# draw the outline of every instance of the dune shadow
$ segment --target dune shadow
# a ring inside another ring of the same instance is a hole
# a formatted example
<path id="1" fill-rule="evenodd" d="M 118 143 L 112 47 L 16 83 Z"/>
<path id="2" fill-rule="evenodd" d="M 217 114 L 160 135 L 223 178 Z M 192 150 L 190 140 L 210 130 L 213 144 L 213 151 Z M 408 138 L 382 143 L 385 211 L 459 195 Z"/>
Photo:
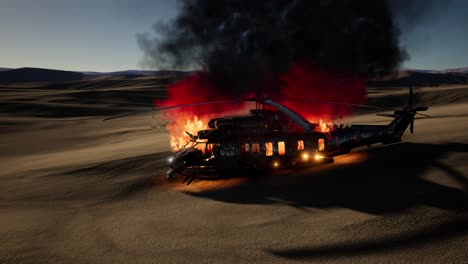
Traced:
<path id="1" fill-rule="evenodd" d="M 300 260 L 301 259 L 336 258 L 370 254 L 377 252 L 381 253 L 386 252 L 393 252 L 404 248 L 413 246 L 417 244 L 429 244 L 444 240 L 454 236 L 461 236 L 468 233 L 468 217 L 458 217 L 420 231 L 401 234 L 381 239 L 371 239 L 362 241 L 358 241 L 350 243 L 342 243 L 313 247 L 296 248 L 279 250 L 269 250 L 269 253 L 283 258 Z"/>
<path id="2" fill-rule="evenodd" d="M 161 153 L 148 154 L 132 157 L 99 162 L 92 164 L 80 166 L 57 168 L 58 171 L 52 174 L 47 174 L 47 177 L 52 178 L 54 182 L 60 182 L 62 181 L 74 183 L 71 187 L 67 187 L 67 195 L 61 194 L 68 199 L 79 197 L 88 199 L 121 200 L 156 187 L 168 185 L 164 172 L 167 166 L 167 158 L 171 152 L 159 152 Z M 61 197 L 59 192 L 57 197 Z"/>
<path id="3" fill-rule="evenodd" d="M 187 192 L 194 196 L 233 203 L 250 204 L 268 204 L 280 201 L 296 207 L 329 208 L 340 207 L 373 214 L 384 214 L 399 211 L 419 205 L 427 205 L 447 210 L 464 211 L 468 208 L 467 196 L 468 182 L 465 174 L 440 161 L 450 152 L 468 152 L 468 145 L 455 143 L 442 145 L 430 144 L 403 143 L 364 150 L 358 154 L 367 156 L 365 160 L 356 162 L 331 164 L 300 170 L 291 170 L 283 171 L 271 176 L 253 178 L 238 185 L 222 189 L 193 192 Z M 436 167 L 440 172 L 441 178 L 447 177 L 459 184 L 463 188 L 453 188 L 427 180 L 422 177 L 427 170 Z"/>

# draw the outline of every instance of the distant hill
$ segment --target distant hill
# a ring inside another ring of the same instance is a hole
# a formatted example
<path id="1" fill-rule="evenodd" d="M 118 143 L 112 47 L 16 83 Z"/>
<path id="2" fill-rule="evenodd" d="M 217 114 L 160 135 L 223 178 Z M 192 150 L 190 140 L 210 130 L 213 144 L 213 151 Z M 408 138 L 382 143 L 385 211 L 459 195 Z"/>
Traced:
<path id="1" fill-rule="evenodd" d="M 446 69 L 440 72 L 447 73 L 467 73 L 468 75 L 468 67 L 466 68 L 458 68 Z"/>
<path id="2" fill-rule="evenodd" d="M 468 73 L 458 72 L 444 72 L 440 71 L 418 70 L 408 70 L 397 73 L 392 76 L 388 76 L 371 80 L 367 82 L 367 86 L 374 87 L 410 87 L 408 86 L 416 87 L 433 86 L 437 86 L 449 84 L 468 84 Z"/>
<path id="3" fill-rule="evenodd" d="M 57 70 L 34 68 L 20 68 L 16 69 L 0 68 L 0 83 L 42 82 L 49 82 L 58 83 L 74 81 L 78 81 L 84 79 L 94 79 L 104 81 L 102 78 L 107 78 L 120 77 L 119 81 L 126 80 L 130 80 L 136 78 L 149 78 L 170 75 L 175 75 L 182 76 L 186 74 L 190 74 L 190 72 L 174 71 L 167 71 L 163 70 L 159 71 L 131 70 L 108 72 L 94 72 L 88 71 L 80 72 Z M 448 84 L 468 84 L 468 68 L 453 68 L 455 69 L 437 70 L 413 69 L 399 71 L 389 75 L 369 80 L 366 85 L 370 87 L 406 87 L 411 86 L 415 87 L 432 86 L 436 86 Z"/>
<path id="4" fill-rule="evenodd" d="M 420 69 L 407 69 L 407 71 L 413 72 L 432 73 L 444 74 L 445 73 L 468 73 L 468 67 L 464 68 L 452 68 L 441 70 Z"/>
<path id="5" fill-rule="evenodd" d="M 68 71 L 46 69 L 36 68 L 19 68 L 17 69 L 9 69 L 11 70 L 0 71 L 0 83 L 10 83 L 33 82 L 63 82 L 81 80 L 86 76 L 83 73 Z"/>
<path id="6" fill-rule="evenodd" d="M 87 71 L 81 72 L 81 73 L 92 76 L 117 76 L 134 75 L 138 75 L 142 76 L 147 75 L 152 75 L 156 72 L 154 71 L 150 71 L 130 70 L 124 70 L 124 71 L 104 72 L 99 72 Z"/>
<path id="7" fill-rule="evenodd" d="M 175 71 L 161 70 L 157 71 L 145 70 L 127 70 L 123 71 L 105 72 L 98 72 L 86 71 L 80 72 L 89 76 L 145 76 L 164 75 L 178 73 L 185 73 L 181 71 Z"/>
<path id="8" fill-rule="evenodd" d="M 16 69 L 0 68 L 0 83 L 13 83 L 36 82 L 53 82 L 57 83 L 62 82 L 77 81 L 86 78 L 114 77 L 117 76 L 130 79 L 140 77 L 151 76 L 155 76 L 188 74 L 190 72 L 176 71 L 167 71 L 163 70 L 159 71 L 148 71 L 132 70 L 109 72 L 93 72 L 89 71 L 79 72 L 58 70 L 37 68 L 20 68 Z"/>

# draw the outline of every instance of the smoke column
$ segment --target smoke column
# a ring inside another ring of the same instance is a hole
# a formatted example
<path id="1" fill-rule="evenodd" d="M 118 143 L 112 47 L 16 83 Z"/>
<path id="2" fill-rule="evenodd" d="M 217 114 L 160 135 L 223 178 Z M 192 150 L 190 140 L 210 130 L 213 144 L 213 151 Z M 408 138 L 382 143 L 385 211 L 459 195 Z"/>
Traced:
<path id="1" fill-rule="evenodd" d="M 168 86 L 169 99 L 163 103 L 169 105 L 230 99 L 254 95 L 275 98 L 326 101 L 359 104 L 364 103 L 367 95 L 364 85 L 367 77 L 392 72 L 407 58 L 406 52 L 399 44 L 399 30 L 394 18 L 397 14 L 404 18 L 409 12 L 398 13 L 400 7 L 408 7 L 400 0 L 391 6 L 386 0 L 322 0 L 318 1 L 300 0 L 184 0 L 179 3 L 180 8 L 177 18 L 165 23 L 159 22 L 153 26 L 154 33 L 139 34 L 138 39 L 146 64 L 160 68 L 179 70 L 199 70 L 180 82 Z M 172 134 L 187 127 L 186 119 L 197 116 L 196 121 L 207 120 L 206 116 L 229 110 L 236 110 L 241 106 L 217 105 L 208 105 L 170 111 L 163 114 L 170 122 L 167 130 Z M 350 108 L 337 105 L 309 105 L 288 103 L 286 105 L 307 118 L 338 117 L 350 114 Z"/>
<path id="2" fill-rule="evenodd" d="M 287 72 L 295 62 L 308 63 L 318 68 L 339 72 L 344 71 L 362 76 L 387 73 L 398 67 L 407 54 L 398 45 L 398 31 L 393 22 L 391 8 L 385 0 L 339 0 L 317 1 L 298 0 L 294 1 L 278 0 L 265 1 L 253 0 L 185 0 L 180 3 L 179 15 L 170 23 L 157 23 L 154 27 L 156 34 L 153 38 L 150 34 L 139 35 L 138 40 L 147 61 L 161 68 L 180 69 L 201 69 L 206 72 L 208 80 L 226 93 L 237 95 L 252 91 L 263 92 L 266 88 L 270 94 L 278 89 L 278 75 Z"/>

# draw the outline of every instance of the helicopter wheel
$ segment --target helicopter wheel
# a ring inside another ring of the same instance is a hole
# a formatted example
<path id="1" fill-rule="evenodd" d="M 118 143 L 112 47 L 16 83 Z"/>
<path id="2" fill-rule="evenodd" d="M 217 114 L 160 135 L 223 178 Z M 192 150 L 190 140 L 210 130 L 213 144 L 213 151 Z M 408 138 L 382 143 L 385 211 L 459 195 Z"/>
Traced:
<path id="1" fill-rule="evenodd" d="M 167 172 L 167 176 L 165 177 L 167 177 L 167 181 L 169 182 L 173 182 L 174 180 L 175 174 L 173 170 L 171 170 Z"/>
<path id="2" fill-rule="evenodd" d="M 167 181 L 169 182 L 173 182 L 174 180 L 174 176 L 172 175 L 167 175 Z"/>

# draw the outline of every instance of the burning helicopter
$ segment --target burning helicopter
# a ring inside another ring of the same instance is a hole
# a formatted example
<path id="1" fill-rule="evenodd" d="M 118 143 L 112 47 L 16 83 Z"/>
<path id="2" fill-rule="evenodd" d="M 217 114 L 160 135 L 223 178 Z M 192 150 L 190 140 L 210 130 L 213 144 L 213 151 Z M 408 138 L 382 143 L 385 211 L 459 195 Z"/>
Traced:
<path id="1" fill-rule="evenodd" d="M 241 100 L 212 101 L 162 107 L 150 111 L 158 111 L 176 108 L 215 104 L 223 104 L 244 101 L 253 101 L 256 105 L 255 109 L 250 110 L 249 115 L 220 117 L 211 119 L 208 123 L 208 129 L 199 130 L 195 135 L 185 131 L 190 139 L 185 146 L 175 152 L 168 160 L 170 168 L 167 172 L 167 181 L 172 182 L 178 174 L 185 177 L 184 182 L 190 183 L 195 179 L 217 178 L 233 171 L 244 170 L 267 170 L 315 165 L 334 162 L 332 157 L 348 153 L 354 148 L 380 143 L 387 144 L 400 142 L 401 138 L 409 126 L 411 134 L 414 129 L 414 118 L 416 114 L 428 116 L 417 112 L 428 110 L 426 106 L 413 106 L 413 91 L 410 87 L 408 104 L 405 108 L 394 110 L 393 114 L 377 114 L 394 118 L 388 125 L 354 125 L 348 126 L 328 124 L 312 123 L 279 102 L 289 100 L 275 100 L 264 98 L 253 98 Z M 331 102 L 308 102 L 306 103 L 335 104 L 378 109 L 384 109 L 379 107 Z M 116 118 L 112 117 L 104 120 Z"/>

